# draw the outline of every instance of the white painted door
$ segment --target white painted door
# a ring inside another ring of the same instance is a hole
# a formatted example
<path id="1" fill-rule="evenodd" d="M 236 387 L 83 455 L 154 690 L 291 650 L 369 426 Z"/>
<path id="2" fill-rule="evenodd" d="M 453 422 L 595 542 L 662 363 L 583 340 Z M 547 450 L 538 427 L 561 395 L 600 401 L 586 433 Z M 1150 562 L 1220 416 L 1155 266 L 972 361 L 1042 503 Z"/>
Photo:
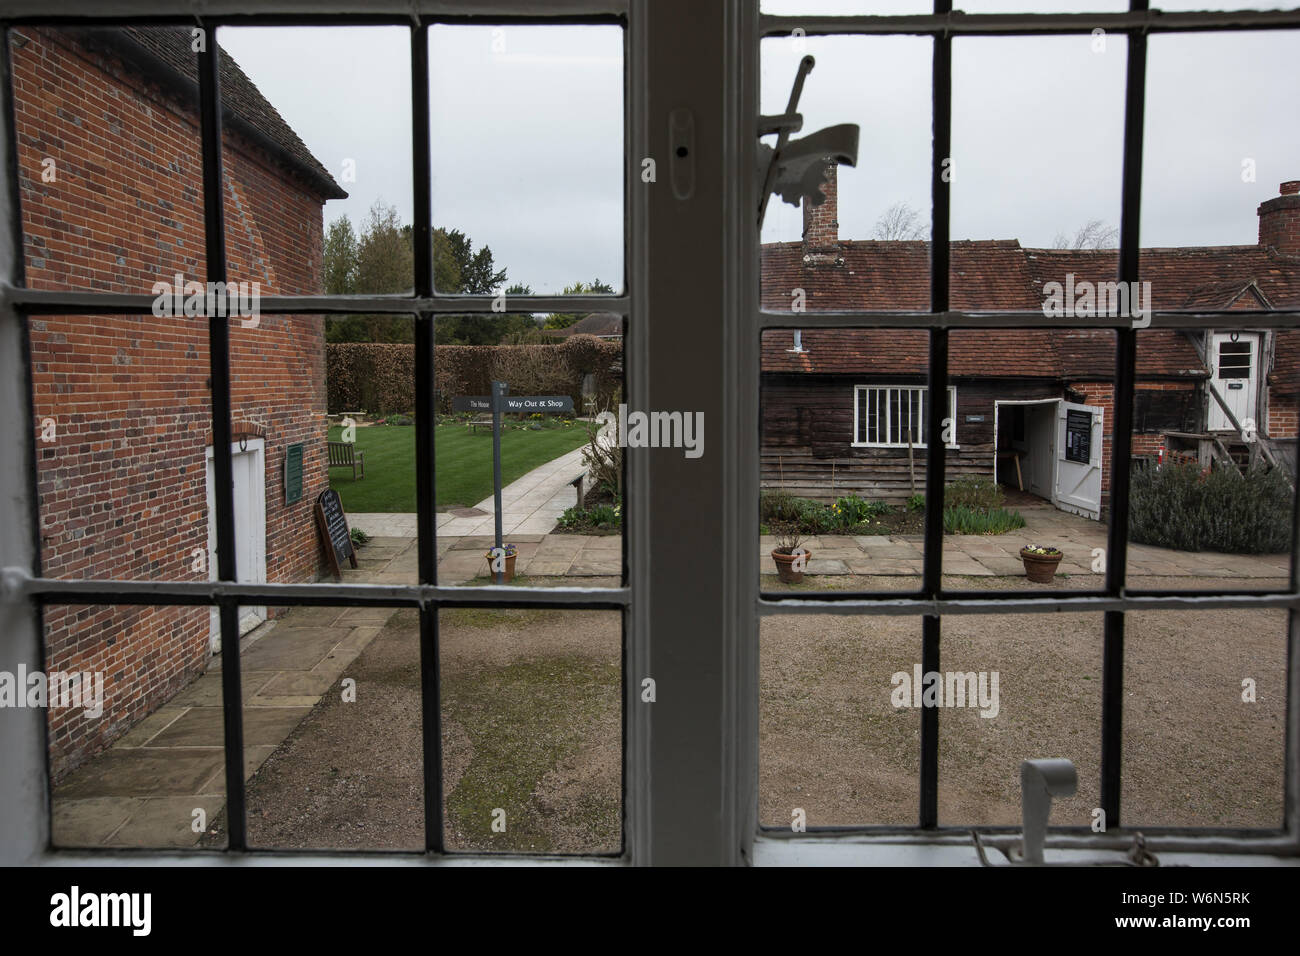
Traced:
<path id="1" fill-rule="evenodd" d="M 1211 337 L 1211 381 L 1240 424 L 1247 419 L 1256 420 L 1256 399 L 1258 384 L 1260 342 L 1258 333 L 1213 333 Z M 1233 425 L 1219 402 L 1208 396 L 1207 428 L 1211 431 L 1233 430 Z"/>
<path id="2" fill-rule="evenodd" d="M 232 475 L 234 484 L 236 580 L 245 583 L 266 583 L 265 534 L 265 493 L 264 440 L 248 440 L 242 450 L 237 443 L 232 446 Z M 209 447 L 207 458 L 208 550 L 209 580 L 217 580 L 217 568 L 213 456 Z M 266 619 L 266 608 L 262 606 L 240 608 L 240 635 L 244 635 Z M 220 632 L 218 614 L 215 606 L 210 613 L 210 646 L 213 653 L 220 651 Z"/>
<path id="3" fill-rule="evenodd" d="M 1062 400 L 1057 403 L 1055 470 L 1053 502 L 1062 510 L 1099 520 L 1101 499 L 1103 408 L 1072 403 Z"/>

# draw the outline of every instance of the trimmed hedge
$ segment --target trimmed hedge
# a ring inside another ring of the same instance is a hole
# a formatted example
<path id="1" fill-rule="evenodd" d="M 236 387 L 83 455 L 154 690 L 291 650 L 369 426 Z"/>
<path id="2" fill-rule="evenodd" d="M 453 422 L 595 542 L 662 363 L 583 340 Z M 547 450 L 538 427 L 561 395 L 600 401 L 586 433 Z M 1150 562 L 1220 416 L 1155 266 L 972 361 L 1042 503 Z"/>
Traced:
<path id="1" fill-rule="evenodd" d="M 435 346 L 435 374 L 438 390 L 438 412 L 450 413 L 452 396 L 490 394 L 490 381 L 496 376 L 509 383 L 513 394 L 556 394 L 572 396 L 577 414 L 583 413 L 582 381 L 590 373 L 599 407 L 609 406 L 622 381 L 622 344 L 577 334 L 556 345 L 480 346 Z M 354 410 L 377 414 L 410 413 L 414 411 L 414 345 L 403 343 L 331 343 L 326 345 L 327 409 L 332 415 Z"/>
<path id="2" fill-rule="evenodd" d="M 1231 553 L 1281 553 L 1291 549 L 1292 494 L 1282 470 L 1256 467 L 1243 476 L 1234 469 L 1216 467 L 1204 475 L 1196 464 L 1167 464 L 1159 469 L 1136 467 L 1132 473 L 1129 500 L 1130 516 L 1129 537 L 1133 542 L 1186 551 L 1211 551 Z"/>

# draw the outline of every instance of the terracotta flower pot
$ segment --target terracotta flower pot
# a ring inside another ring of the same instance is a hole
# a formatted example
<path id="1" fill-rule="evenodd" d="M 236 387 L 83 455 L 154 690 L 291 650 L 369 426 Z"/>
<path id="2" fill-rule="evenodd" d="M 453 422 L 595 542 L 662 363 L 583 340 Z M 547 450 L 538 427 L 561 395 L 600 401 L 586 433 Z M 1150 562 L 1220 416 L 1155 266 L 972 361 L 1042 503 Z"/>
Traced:
<path id="1" fill-rule="evenodd" d="M 503 582 L 511 582 L 514 576 L 517 553 L 505 555 L 505 569 L 503 573 Z M 495 581 L 496 577 L 496 572 L 492 569 L 493 559 L 489 553 L 487 560 L 489 567 L 488 575 Z"/>
<path id="2" fill-rule="evenodd" d="M 779 580 L 784 583 L 793 584 L 801 582 L 804 574 L 804 570 L 794 570 L 794 564 L 797 558 L 803 558 L 803 568 L 811 557 L 811 551 L 802 548 L 804 554 L 800 555 L 785 553 L 775 550 L 770 553 L 776 564 Z"/>
<path id="3" fill-rule="evenodd" d="M 1020 552 L 1028 580 L 1037 583 L 1053 584 L 1057 568 L 1063 557 L 1062 553 L 1044 555 L 1034 553 L 1023 547 Z"/>

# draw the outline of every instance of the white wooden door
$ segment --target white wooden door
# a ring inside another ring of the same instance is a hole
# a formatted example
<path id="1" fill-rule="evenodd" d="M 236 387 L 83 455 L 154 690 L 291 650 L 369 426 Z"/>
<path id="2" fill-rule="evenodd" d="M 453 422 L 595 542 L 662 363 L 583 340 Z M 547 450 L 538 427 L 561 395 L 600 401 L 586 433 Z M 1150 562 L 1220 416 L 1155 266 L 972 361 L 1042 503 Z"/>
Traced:
<path id="1" fill-rule="evenodd" d="M 236 575 L 240 583 L 266 583 L 266 547 L 264 440 L 248 440 L 242 450 L 237 442 L 232 447 L 232 473 L 234 490 Z M 216 580 L 217 574 L 213 456 L 209 447 L 207 459 L 208 553 L 209 580 Z M 240 635 L 247 633 L 267 618 L 266 606 L 249 606 L 240 608 Z M 213 653 L 220 651 L 220 633 L 218 612 L 214 606 L 210 613 L 210 647 Z"/>
<path id="2" fill-rule="evenodd" d="M 1256 399 L 1258 387 L 1260 341 L 1258 333 L 1213 333 L 1211 337 L 1210 361 L 1211 365 L 1211 381 L 1240 424 L 1249 419 L 1256 421 Z M 1219 402 L 1208 396 L 1207 428 L 1211 431 L 1233 430 L 1233 425 Z"/>
<path id="3" fill-rule="evenodd" d="M 1103 414 L 1103 408 L 1072 403 L 1062 400 L 1057 403 L 1055 470 L 1053 502 L 1062 510 L 1099 520 L 1101 499 Z"/>

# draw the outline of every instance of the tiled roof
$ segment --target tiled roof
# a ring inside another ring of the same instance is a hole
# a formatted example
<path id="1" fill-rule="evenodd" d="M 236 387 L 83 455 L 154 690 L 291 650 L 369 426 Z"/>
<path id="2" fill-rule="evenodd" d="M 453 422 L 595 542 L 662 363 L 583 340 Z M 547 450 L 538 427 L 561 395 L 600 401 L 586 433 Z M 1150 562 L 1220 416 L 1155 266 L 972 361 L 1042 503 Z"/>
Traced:
<path id="1" fill-rule="evenodd" d="M 928 303 L 929 242 L 842 241 L 837 265 L 804 265 L 802 243 L 776 243 L 762 246 L 762 305 L 777 312 L 791 309 L 792 289 L 803 288 L 808 312 L 840 310 L 927 310 Z M 1300 269 L 1259 246 L 1150 248 L 1141 251 L 1141 277 L 1150 283 L 1151 307 L 1160 310 L 1300 308 Z M 954 309 L 969 311 L 1042 311 L 1044 284 L 1073 274 L 1076 282 L 1113 282 L 1118 268 L 1118 251 L 1024 249 L 1014 240 L 952 242 L 950 300 Z M 1114 332 L 1084 327 L 1070 330 L 1039 329 L 955 331 L 950 335 L 949 362 L 952 376 L 1047 377 L 1065 380 L 1114 377 Z M 929 339 L 923 330 L 803 330 L 804 353 L 791 353 L 792 334 L 774 330 L 763 335 L 762 367 L 765 372 L 813 372 L 826 374 L 925 375 Z M 1175 330 L 1148 330 L 1139 334 L 1138 369 L 1140 377 L 1206 375 L 1189 339 Z M 1279 334 L 1273 382 L 1300 390 L 1300 331 Z"/>
<path id="2" fill-rule="evenodd" d="M 326 199 L 346 198 L 347 194 L 225 50 L 219 48 L 219 69 L 224 122 L 249 137 L 295 169 Z M 191 48 L 191 27 L 129 27 L 120 29 L 94 29 L 85 31 L 88 38 L 111 47 L 117 53 L 140 67 L 167 74 L 167 79 L 183 84 L 197 106 L 197 57 Z"/>
<path id="3" fill-rule="evenodd" d="M 600 312 L 590 314 L 579 320 L 573 324 L 562 329 L 547 330 L 550 335 L 559 338 L 566 338 L 576 334 L 586 334 L 598 336 L 620 336 L 624 333 L 621 318 L 617 313 Z"/>

